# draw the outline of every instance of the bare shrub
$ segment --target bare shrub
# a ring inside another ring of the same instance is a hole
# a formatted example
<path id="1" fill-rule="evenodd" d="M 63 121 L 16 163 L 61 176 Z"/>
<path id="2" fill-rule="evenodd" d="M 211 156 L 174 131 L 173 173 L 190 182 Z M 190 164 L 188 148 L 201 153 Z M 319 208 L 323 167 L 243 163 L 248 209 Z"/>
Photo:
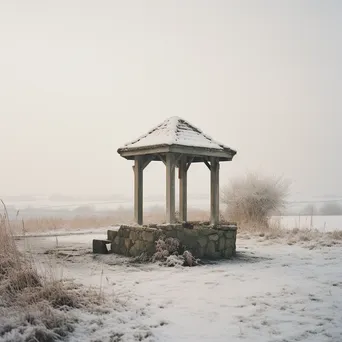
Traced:
<path id="1" fill-rule="evenodd" d="M 244 226 L 254 230 L 267 227 L 270 216 L 284 208 L 286 203 L 285 201 L 288 194 L 289 184 L 281 178 L 263 177 L 253 173 L 249 173 L 244 177 L 233 180 L 230 185 L 223 188 L 222 195 L 222 201 L 226 206 L 226 216 L 229 221 L 238 222 L 240 226 Z"/>

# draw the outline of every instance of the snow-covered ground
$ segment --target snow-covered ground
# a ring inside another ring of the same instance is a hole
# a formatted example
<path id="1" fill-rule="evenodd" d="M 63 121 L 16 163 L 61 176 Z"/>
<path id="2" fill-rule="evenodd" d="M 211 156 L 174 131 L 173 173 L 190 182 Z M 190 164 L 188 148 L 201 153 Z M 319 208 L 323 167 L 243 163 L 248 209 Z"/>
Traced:
<path id="1" fill-rule="evenodd" d="M 102 232 L 72 235 L 29 237 L 18 241 L 19 248 L 32 252 L 38 263 L 51 265 L 51 257 L 55 258 L 53 264 L 62 275 L 86 286 L 94 286 L 101 290 L 107 298 L 104 305 L 104 312 L 91 315 L 77 311 L 80 322 L 70 341 L 193 341 L 224 342 L 228 341 L 265 342 L 305 341 L 310 342 L 342 342 L 342 246 L 320 247 L 312 250 L 295 245 L 291 246 L 254 238 L 246 239 L 240 237 L 237 242 L 237 257 L 229 261 L 223 261 L 192 268 L 171 268 L 161 267 L 155 264 L 132 264 L 128 259 L 114 255 L 94 256 L 91 252 L 91 243 L 93 238 L 102 238 L 106 235 Z"/>
<path id="2" fill-rule="evenodd" d="M 333 216 L 322 216 L 318 215 L 316 216 L 276 216 L 272 217 L 271 221 L 275 222 L 275 224 L 285 229 L 292 229 L 296 228 L 301 229 L 316 229 L 322 232 L 325 232 L 337 230 L 342 230 L 342 215 L 337 216 L 331 215 Z"/>

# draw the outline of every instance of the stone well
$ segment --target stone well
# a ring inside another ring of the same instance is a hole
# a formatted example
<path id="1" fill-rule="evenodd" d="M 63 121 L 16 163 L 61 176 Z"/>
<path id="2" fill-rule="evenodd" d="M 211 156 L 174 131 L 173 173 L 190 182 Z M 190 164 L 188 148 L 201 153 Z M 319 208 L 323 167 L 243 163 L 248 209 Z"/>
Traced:
<path id="1" fill-rule="evenodd" d="M 221 224 L 213 227 L 205 223 L 185 223 L 183 224 L 149 225 L 150 226 L 133 226 L 121 225 L 118 231 L 108 230 L 107 235 L 108 242 L 111 242 L 110 252 L 127 256 L 134 257 L 141 255 L 142 253 L 146 253 L 151 256 L 155 253 L 155 242 L 162 237 L 168 238 L 169 237 L 177 238 L 181 244 L 181 249 L 190 251 L 196 258 L 211 259 L 231 258 L 235 253 L 236 249 L 236 240 L 237 226 L 234 224 Z"/>

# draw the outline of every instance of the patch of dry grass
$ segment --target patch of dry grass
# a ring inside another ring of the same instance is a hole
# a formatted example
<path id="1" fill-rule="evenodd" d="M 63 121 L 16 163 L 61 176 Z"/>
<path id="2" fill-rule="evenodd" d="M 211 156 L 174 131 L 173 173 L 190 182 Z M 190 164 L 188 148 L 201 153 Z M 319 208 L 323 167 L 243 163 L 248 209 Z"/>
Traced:
<path id="1" fill-rule="evenodd" d="M 5 214 L 0 219 L 0 341 L 44 342 L 60 340 L 73 330 L 74 318 L 67 311 L 73 308 L 86 307 L 89 303 L 97 301 L 95 293 L 86 293 L 73 284 L 52 280 L 39 274 L 32 260 L 21 254 L 18 250 L 11 232 L 10 225 Z"/>
<path id="2" fill-rule="evenodd" d="M 286 229 L 281 226 L 280 222 L 273 221 L 268 224 L 261 224 L 259 225 L 254 223 L 250 224 L 247 222 L 238 227 L 238 236 L 242 238 L 258 237 L 260 241 L 264 241 L 281 243 L 285 243 L 289 245 L 293 245 L 298 244 L 310 248 L 317 248 L 323 246 L 333 246 L 338 244 L 342 244 L 342 231 L 322 232 L 316 229 L 301 229 L 297 228 L 291 229 Z"/>
<path id="3" fill-rule="evenodd" d="M 134 224 L 134 218 L 131 210 L 119 209 L 109 216 L 89 216 L 85 215 L 81 216 L 80 215 L 70 218 L 45 217 L 41 218 L 31 218 L 24 221 L 18 219 L 11 221 L 11 230 L 16 234 L 21 234 L 37 232 L 45 232 L 64 229 L 69 230 L 88 229 L 105 227 L 123 224 Z M 146 212 L 144 216 L 144 223 L 148 224 L 153 223 L 165 223 L 165 210 L 161 207 L 156 207 L 151 210 Z M 197 209 L 189 209 L 188 216 L 190 221 L 206 221 L 209 219 L 209 215 L 208 211 Z"/>

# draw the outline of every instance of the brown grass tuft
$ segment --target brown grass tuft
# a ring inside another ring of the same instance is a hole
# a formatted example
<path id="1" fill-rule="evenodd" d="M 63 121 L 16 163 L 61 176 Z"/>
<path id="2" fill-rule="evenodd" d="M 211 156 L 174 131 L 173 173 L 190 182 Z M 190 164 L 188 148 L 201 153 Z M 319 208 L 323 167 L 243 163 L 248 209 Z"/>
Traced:
<path id="1" fill-rule="evenodd" d="M 11 272 L 10 273 L 8 279 L 8 285 L 7 283 L 6 289 L 8 293 L 12 295 L 22 291 L 27 288 L 33 288 L 42 287 L 42 283 L 40 278 L 35 270 L 29 268 L 29 269 L 26 270 L 22 269 L 17 270 L 15 269 Z"/>
<path id="2" fill-rule="evenodd" d="M 11 232 L 10 223 L 6 214 L 0 217 L 0 339 L 6 341 L 35 341 L 49 342 L 60 340 L 68 335 L 73 329 L 75 319 L 67 314 L 65 308 L 74 308 L 85 307 L 91 303 L 99 303 L 99 298 L 95 293 L 85 292 L 73 284 L 69 284 L 62 281 L 55 281 L 38 273 L 33 261 L 20 253 L 17 248 Z"/>

